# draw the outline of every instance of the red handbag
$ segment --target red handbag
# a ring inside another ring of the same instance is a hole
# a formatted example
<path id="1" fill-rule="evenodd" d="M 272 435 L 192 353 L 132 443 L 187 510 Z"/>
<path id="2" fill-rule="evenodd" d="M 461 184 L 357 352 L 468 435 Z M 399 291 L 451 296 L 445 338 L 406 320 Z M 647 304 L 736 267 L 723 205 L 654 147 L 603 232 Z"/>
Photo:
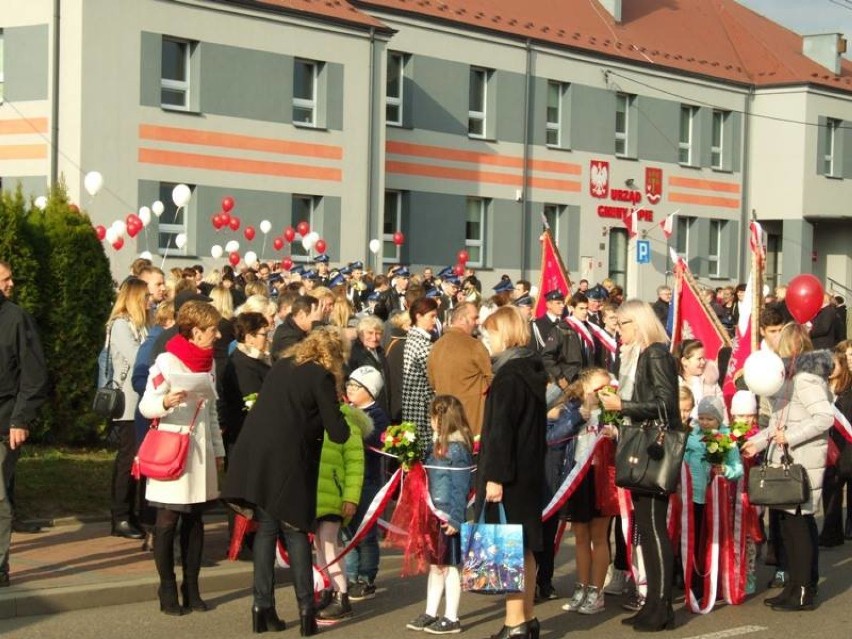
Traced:
<path id="1" fill-rule="evenodd" d="M 190 440 L 197 416 L 203 402 L 199 402 L 187 432 L 174 432 L 159 430 L 159 420 L 153 421 L 141 444 L 135 457 L 131 471 L 132 476 L 138 480 L 143 476 L 156 480 L 165 481 L 175 480 L 181 477 L 185 470 L 190 444 Z"/>

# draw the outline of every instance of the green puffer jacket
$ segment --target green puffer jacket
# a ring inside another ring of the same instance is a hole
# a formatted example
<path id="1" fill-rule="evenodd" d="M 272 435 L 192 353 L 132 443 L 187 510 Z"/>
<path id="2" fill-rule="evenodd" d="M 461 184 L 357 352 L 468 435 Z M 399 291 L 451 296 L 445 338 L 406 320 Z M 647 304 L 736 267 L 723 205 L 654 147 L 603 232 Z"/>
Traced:
<path id="1" fill-rule="evenodd" d="M 329 515 L 341 515 L 343 502 L 350 502 L 357 505 L 360 500 L 364 475 L 364 447 L 363 440 L 373 431 L 373 422 L 367 414 L 360 410 L 343 404 L 341 410 L 350 428 L 350 436 L 344 444 L 334 444 L 325 434 L 322 450 L 317 488 L 317 518 Z"/>

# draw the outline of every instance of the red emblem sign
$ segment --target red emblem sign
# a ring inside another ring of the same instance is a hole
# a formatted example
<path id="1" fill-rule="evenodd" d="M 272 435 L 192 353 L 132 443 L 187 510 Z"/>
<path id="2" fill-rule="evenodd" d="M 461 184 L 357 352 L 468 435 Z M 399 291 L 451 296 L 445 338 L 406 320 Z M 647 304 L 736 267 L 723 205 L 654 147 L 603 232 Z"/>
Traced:
<path id="1" fill-rule="evenodd" d="M 609 194 L 609 161 L 591 160 L 590 165 L 590 193 L 592 197 L 599 198 L 607 198 Z"/>
<path id="2" fill-rule="evenodd" d="M 645 194 L 648 200 L 652 205 L 656 205 L 661 200 L 663 187 L 662 182 L 663 175 L 661 168 L 651 168 L 646 168 L 645 185 Z"/>

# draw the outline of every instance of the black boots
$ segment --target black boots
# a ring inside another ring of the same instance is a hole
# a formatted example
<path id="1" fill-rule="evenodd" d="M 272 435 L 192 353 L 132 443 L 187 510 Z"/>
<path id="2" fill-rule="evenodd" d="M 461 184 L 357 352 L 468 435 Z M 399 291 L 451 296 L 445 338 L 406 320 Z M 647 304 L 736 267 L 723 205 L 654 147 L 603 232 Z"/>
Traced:
<path id="1" fill-rule="evenodd" d="M 527 622 L 529 630 L 529 639 L 539 639 L 541 626 L 539 621 L 536 617 Z"/>
<path id="2" fill-rule="evenodd" d="M 252 611 L 252 629 L 253 633 L 261 633 L 269 631 L 274 632 L 279 632 L 286 629 L 286 624 L 278 618 L 277 613 L 274 607 L 266 608 L 260 608 L 257 606 L 253 606 Z"/>
<path id="3" fill-rule="evenodd" d="M 497 634 L 491 636 L 490 639 L 531 639 L 530 622 L 525 622 L 515 626 L 503 626 Z"/>
<path id="4" fill-rule="evenodd" d="M 174 579 L 170 581 L 161 581 L 158 591 L 158 595 L 160 604 L 160 610 L 165 614 L 173 616 L 180 616 L 184 614 L 184 610 L 178 601 L 178 591 L 176 582 Z"/>
<path id="5" fill-rule="evenodd" d="M 185 577 L 181 585 L 181 592 L 184 608 L 199 612 L 206 612 L 209 608 L 207 604 L 201 599 L 198 584 L 198 577 L 192 578 Z"/>
<path id="6" fill-rule="evenodd" d="M 770 604 L 773 610 L 792 611 L 811 611 L 815 609 L 815 588 L 812 586 L 791 586 L 788 592 L 787 588 L 778 598 L 772 598 L 783 600 Z M 788 593 L 787 598 L 782 599 L 785 592 Z M 766 604 L 770 601 L 766 599 Z"/>
<path id="7" fill-rule="evenodd" d="M 342 593 L 335 591 L 329 604 L 317 613 L 316 618 L 319 623 L 335 623 L 351 616 L 352 610 L 347 593 Z"/>
<path id="8" fill-rule="evenodd" d="M 639 614 L 633 624 L 634 630 L 638 632 L 656 632 L 664 630 L 673 630 L 675 627 L 675 617 L 671 602 L 661 603 L 654 608 L 648 610 L 644 609 Z"/>
<path id="9" fill-rule="evenodd" d="M 318 633 L 318 626 L 315 613 L 312 609 L 309 611 L 300 611 L 300 635 L 304 637 L 307 636 L 312 636 Z"/>
<path id="10" fill-rule="evenodd" d="M 111 535 L 128 539 L 140 540 L 145 538 L 145 533 L 134 525 L 130 520 L 115 521 L 114 519 L 111 529 Z"/>

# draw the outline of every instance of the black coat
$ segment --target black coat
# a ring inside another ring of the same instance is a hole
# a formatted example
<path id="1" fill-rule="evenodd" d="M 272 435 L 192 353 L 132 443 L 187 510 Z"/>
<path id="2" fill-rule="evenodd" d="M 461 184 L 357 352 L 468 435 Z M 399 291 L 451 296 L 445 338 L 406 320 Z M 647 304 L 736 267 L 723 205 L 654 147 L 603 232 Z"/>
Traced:
<path id="1" fill-rule="evenodd" d="M 299 342 L 307 336 L 307 333 L 298 326 L 293 319 L 292 316 L 288 316 L 276 329 L 273 335 L 272 343 L 270 352 L 274 361 L 280 358 L 281 354 L 289 347 Z"/>
<path id="2" fill-rule="evenodd" d="M 829 304 L 823 307 L 812 320 L 812 326 L 810 331 L 810 335 L 814 350 L 829 349 L 833 349 L 836 344 L 836 327 L 837 315 L 835 307 Z"/>
<path id="3" fill-rule="evenodd" d="M 251 357 L 237 348 L 231 355 L 224 369 L 221 381 L 222 390 L 221 394 L 222 402 L 222 409 L 220 413 L 220 423 L 223 433 L 223 439 L 227 445 L 234 444 L 242 428 L 246 415 L 244 398 L 248 395 L 260 392 L 264 380 L 270 369 L 270 365 L 266 361 Z"/>
<path id="4" fill-rule="evenodd" d="M 257 505 L 277 520 L 286 522 L 303 531 L 313 530 L 316 515 L 317 479 L 325 429 L 332 443 L 342 444 L 349 438 L 350 430 L 340 411 L 333 375 L 316 363 L 311 362 L 296 366 L 292 359 L 288 358 L 275 363 L 267 376 L 259 393 L 258 400 L 246 418 L 239 438 L 233 448 L 222 495 L 226 499 L 239 499 Z"/>
<path id="5" fill-rule="evenodd" d="M 669 429 L 682 429 L 679 408 L 679 386 L 677 369 L 675 358 L 664 344 L 655 343 L 650 345 L 639 355 L 633 391 L 631 400 L 622 400 L 622 412 L 637 424 L 657 418 L 664 405 L 668 418 Z"/>
<path id="6" fill-rule="evenodd" d="M 558 326 L 553 324 L 546 315 L 536 320 L 535 324 L 544 342 L 544 348 L 539 348 L 546 371 L 552 381 L 557 384 L 563 379 L 569 382 L 575 381 L 583 368 L 592 364 L 586 360 L 580 336 L 564 322 L 560 322 Z"/>
<path id="7" fill-rule="evenodd" d="M 402 416 L 402 395 L 403 359 L 405 343 L 408 334 L 402 329 L 391 328 L 391 336 L 386 347 L 386 355 L 389 371 L 387 395 L 390 409 L 389 414 L 392 424 L 400 423 Z"/>
<path id="8" fill-rule="evenodd" d="M 348 366 L 349 373 L 362 366 L 369 366 L 378 370 L 382 375 L 384 383 L 382 390 L 378 397 L 374 398 L 381 408 L 387 413 L 389 410 L 389 390 L 390 369 L 382 347 L 380 345 L 376 350 L 376 357 L 363 345 L 359 339 L 356 339 L 352 345 Z"/>
<path id="9" fill-rule="evenodd" d="M 507 361 L 497 370 L 486 399 L 478 466 L 476 475 L 477 519 L 483 506 L 487 482 L 497 482 L 503 485 L 503 500 L 508 522 L 524 524 L 525 550 L 539 551 L 543 548 L 541 513 L 546 483 L 545 478 L 546 435 L 547 425 L 545 392 L 547 377 L 540 355 L 528 349 L 522 349 L 523 356 Z M 496 521 L 497 509 L 489 506 L 486 513 L 487 521 Z"/>

